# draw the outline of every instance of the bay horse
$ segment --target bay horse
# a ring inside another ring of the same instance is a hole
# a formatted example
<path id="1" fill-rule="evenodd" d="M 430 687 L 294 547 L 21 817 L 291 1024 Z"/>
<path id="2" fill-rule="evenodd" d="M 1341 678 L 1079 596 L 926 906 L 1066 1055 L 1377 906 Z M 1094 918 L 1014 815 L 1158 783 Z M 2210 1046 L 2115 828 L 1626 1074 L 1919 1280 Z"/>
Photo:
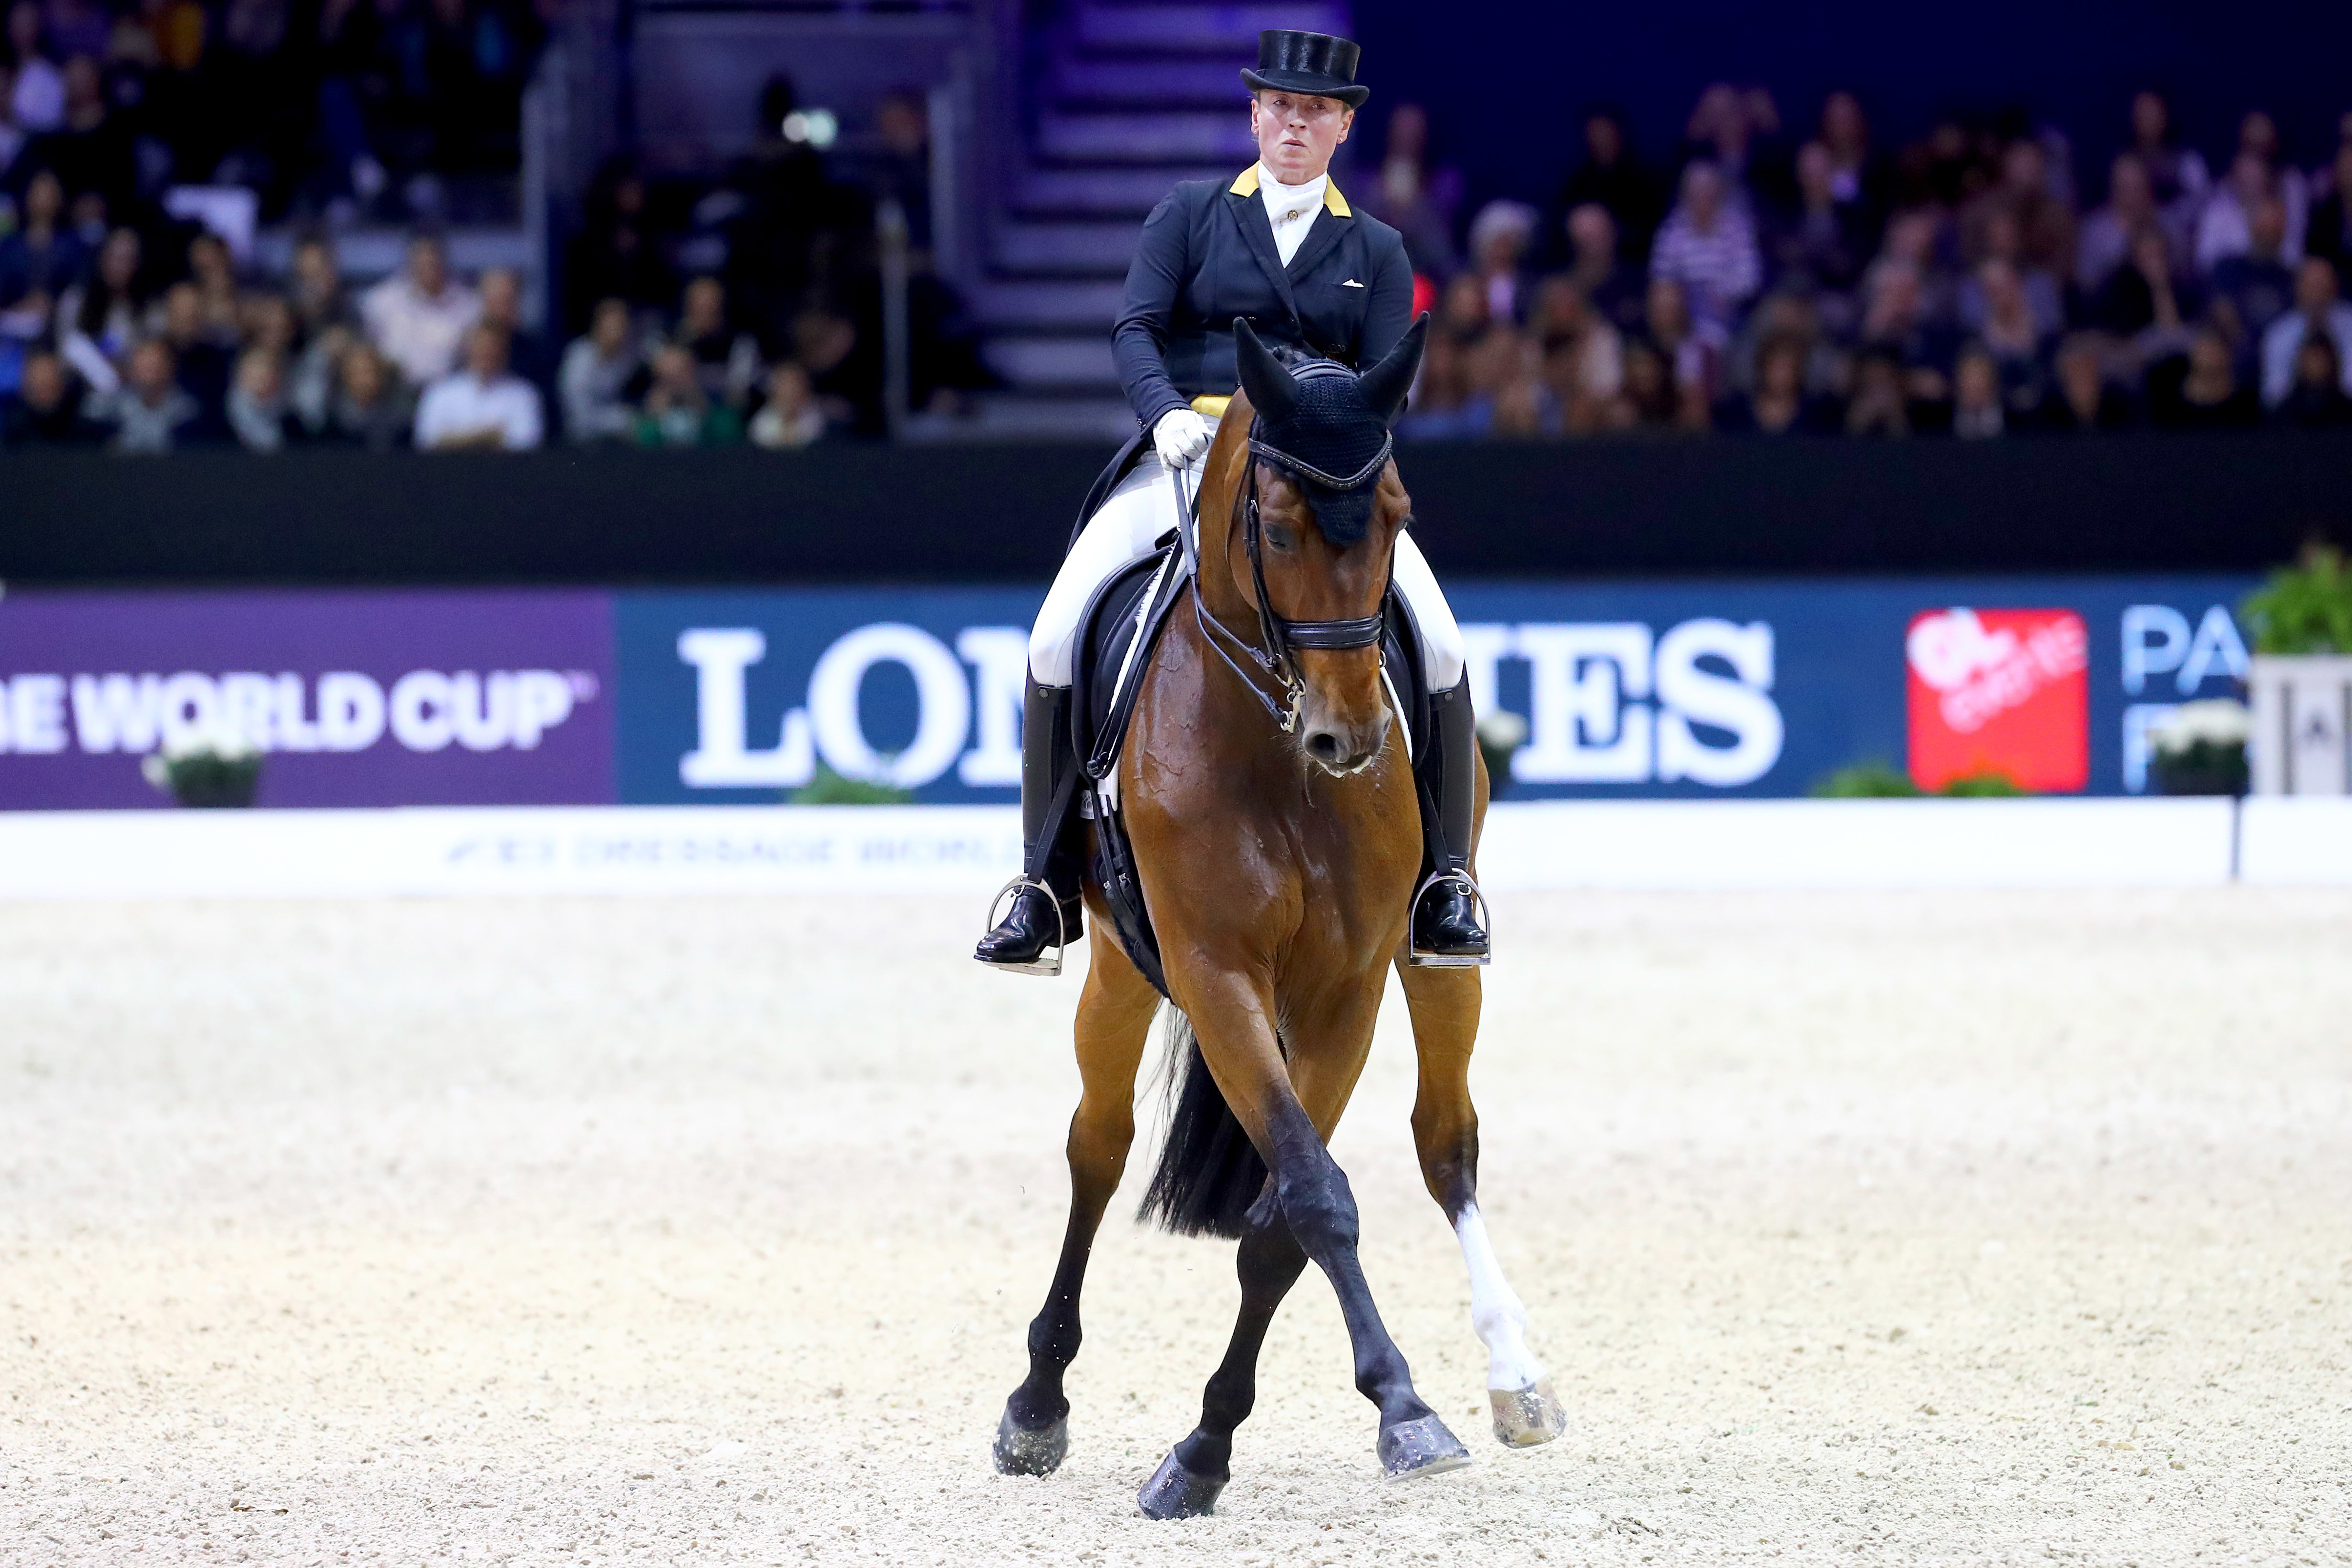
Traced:
<path id="1" fill-rule="evenodd" d="M 1477 1125 L 1466 1079 L 1482 1000 L 1477 969 L 1407 964 L 1407 923 L 1423 844 L 1413 767 L 1391 704 L 1377 634 L 1396 539 L 1412 512 L 1387 437 L 1418 367 L 1428 323 L 1424 315 L 1389 356 L 1360 376 L 1327 361 L 1290 371 L 1237 321 L 1241 388 L 1223 414 L 1202 472 L 1192 614 L 1178 604 L 1150 658 L 1117 773 L 1119 800 L 1179 1026 L 1171 1035 L 1183 1077 L 1143 1214 L 1175 1232 L 1237 1237 L 1241 1310 L 1225 1357 L 1206 1385 L 1200 1419 L 1139 1492 L 1141 1511 L 1159 1519 L 1208 1514 L 1228 1479 L 1234 1432 L 1254 1406 L 1256 1360 L 1274 1311 L 1311 1259 L 1335 1288 L 1352 1345 L 1356 1387 L 1379 1409 L 1378 1458 L 1390 1479 L 1430 1475 L 1470 1463 L 1468 1451 L 1415 1390 L 1408 1364 L 1382 1322 L 1358 1260 L 1359 1215 L 1346 1177 L 1325 1148 L 1366 1063 L 1388 966 L 1396 964 L 1408 1001 L 1420 1068 L 1412 1128 L 1425 1184 L 1456 1232 L 1471 1273 L 1473 1325 L 1487 1346 L 1494 1431 L 1507 1445 L 1540 1444 L 1565 1430 L 1565 1415 L 1525 1340 L 1526 1310 L 1502 1275 L 1476 1205 Z M 1068 1447 L 1064 1374 L 1080 1346 L 1079 1297 L 1091 1247 L 1133 1142 L 1135 1084 L 1160 995 L 1113 936 L 1100 887 L 1090 883 L 1091 960 L 1074 1028 L 1083 1091 L 1067 1136 L 1072 1197 L 1065 1241 L 1045 1305 L 1028 1329 L 1029 1373 L 1008 1400 L 992 1451 L 1000 1471 L 1044 1476 L 1059 1466 Z M 1476 819 L 1482 825 L 1489 786 L 1480 767 Z"/>

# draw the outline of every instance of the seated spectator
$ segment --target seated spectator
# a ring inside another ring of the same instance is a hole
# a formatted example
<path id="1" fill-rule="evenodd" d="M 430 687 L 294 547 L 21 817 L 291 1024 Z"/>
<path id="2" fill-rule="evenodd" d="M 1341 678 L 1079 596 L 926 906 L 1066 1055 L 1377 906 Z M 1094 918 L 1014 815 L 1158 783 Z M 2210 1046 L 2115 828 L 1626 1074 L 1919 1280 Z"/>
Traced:
<path id="1" fill-rule="evenodd" d="M 52 313 L 60 298 L 80 281 L 89 258 L 79 239 L 63 221 L 66 193 L 54 172 L 45 168 L 34 173 L 25 185 L 20 226 L 0 238 L 0 335 L 30 340 L 49 332 Z"/>
<path id="2" fill-rule="evenodd" d="M 1715 82 L 1703 89 L 1685 129 L 1685 163 L 1698 160 L 1711 163 L 1725 182 L 1727 205 L 1750 211 L 1760 175 L 1776 188 L 1763 193 L 1769 197 L 1780 195 L 1769 153 L 1760 159 L 1752 155 L 1760 142 L 1768 146 L 1781 128 L 1777 108 L 1769 91 L 1761 87 L 1740 88 L 1727 82 Z"/>
<path id="3" fill-rule="evenodd" d="M 335 384 L 316 437 L 323 443 L 380 453 L 401 449 L 409 445 L 415 414 L 388 360 L 373 345 L 362 340 L 352 342 L 335 364 Z"/>
<path id="4" fill-rule="evenodd" d="M 1683 427 L 1685 402 L 1675 386 L 1670 363 L 1654 344 L 1644 338 L 1628 342 L 1625 350 L 1623 391 L 1620 398 L 1601 410 L 1600 428 L 1651 434 L 1664 433 Z"/>
<path id="5" fill-rule="evenodd" d="M 158 454 L 174 450 L 201 414 L 196 402 L 178 384 L 173 355 L 170 346 L 158 337 L 138 341 L 130 352 L 124 374 L 115 389 L 94 399 L 93 416 L 109 428 L 109 446 L 121 453 Z"/>
<path id="6" fill-rule="evenodd" d="M 464 365 L 429 386 L 418 402 L 415 424 L 415 445 L 421 450 L 494 449 L 524 450 L 538 447 L 543 436 L 543 416 L 540 391 L 509 371 L 504 334 L 493 326 L 479 323 L 466 333 Z"/>
<path id="7" fill-rule="evenodd" d="M 2062 343 L 2054 358 L 2053 394 L 2043 399 L 2037 412 L 2036 428 L 2057 434 L 2085 434 L 2126 429 L 2133 423 L 2134 410 L 2130 396 L 2108 378 L 2101 341 L 2090 333 L 2077 333 Z"/>
<path id="8" fill-rule="evenodd" d="M 2330 261 L 2337 271 L 2340 288 L 2352 286 L 2352 140 L 2346 140 L 2335 152 L 2327 194 L 2313 206 L 2305 238 L 2305 254 Z"/>
<path id="9" fill-rule="evenodd" d="M 609 297 L 622 298 L 635 310 L 664 309 L 676 295 L 677 284 L 650 228 L 646 215 L 647 193 L 644 178 L 625 158 L 614 158 L 600 170 L 586 200 L 584 224 L 570 247 L 565 276 L 572 296 L 564 319 L 568 327 L 585 326 L 595 301 Z"/>
<path id="10" fill-rule="evenodd" d="M 2006 403 L 2014 413 L 2030 416 L 2046 394 L 2043 362 L 2046 339 L 2030 307 L 2014 267 L 1995 258 L 1979 265 L 1976 280 L 1984 304 L 1978 342 L 1996 363 Z"/>
<path id="11" fill-rule="evenodd" d="M 555 365 L 541 336 L 524 321 L 521 279 L 510 268 L 496 268 L 484 270 L 478 285 L 478 320 L 501 331 L 507 339 L 509 370 L 542 390 L 554 374 Z"/>
<path id="12" fill-rule="evenodd" d="M 2005 404 L 2001 389 L 2000 369 L 1992 353 L 1980 342 L 1971 342 L 1962 349 L 1954 367 L 1951 433 L 1961 439 L 1982 439 L 2002 436 L 2006 430 Z"/>
<path id="13" fill-rule="evenodd" d="M 1588 205 L 1598 206 L 1610 217 L 1619 249 L 1618 259 L 1636 268 L 1648 257 L 1652 237 L 1662 216 L 1661 183 L 1633 150 L 1622 117 L 1606 109 L 1588 112 L 1583 124 L 1585 156 L 1567 178 L 1555 196 L 1555 242 L 1569 215 Z M 1596 305 L 1608 309 L 1587 280 L 1586 288 Z"/>
<path id="14" fill-rule="evenodd" d="M 450 276 L 443 244 L 430 236 L 418 236 L 409 243 L 404 268 L 370 289 L 361 300 L 361 316 L 369 336 L 411 384 L 430 385 L 449 375 L 480 311 L 478 297 Z"/>
<path id="15" fill-rule="evenodd" d="M 2324 336 L 2335 343 L 2339 365 L 2346 361 L 2347 348 L 2352 348 L 2352 306 L 2341 301 L 2335 271 L 2325 260 L 2307 258 L 2296 270 L 2296 308 L 2273 322 L 2261 340 L 2261 397 L 2265 407 L 2276 409 L 2286 401 L 2296 382 L 2300 352 L 2307 336 Z"/>
<path id="16" fill-rule="evenodd" d="M 859 436 L 878 436 L 886 430 L 882 403 L 882 371 L 880 356 L 874 344 L 863 338 L 855 322 L 835 310 L 819 307 L 802 310 L 793 321 L 793 355 L 808 372 L 830 427 Z"/>
<path id="17" fill-rule="evenodd" d="M 1807 292 L 1826 291 L 1843 296 L 1858 285 L 1872 243 L 1865 210 L 1859 202 L 1841 203 L 1836 196 L 1834 166 L 1826 145 L 1816 141 L 1801 147 L 1796 163 L 1798 209 L 1779 226 L 1772 243 L 1776 274 L 1783 284 Z"/>
<path id="18" fill-rule="evenodd" d="M 2146 165 L 2136 153 L 2126 152 L 2116 158 L 2111 167 L 2108 202 L 2084 217 L 2078 231 L 2074 282 L 2084 297 L 2095 296 L 2116 269 L 2126 263 L 2133 236 L 2145 227 L 2163 227 L 2177 252 L 2185 250 L 2184 235 L 2171 232 L 2157 204 Z"/>
<path id="19" fill-rule="evenodd" d="M 2280 257 L 2288 260 L 2299 256 L 2300 226 L 2290 216 L 2281 180 L 2268 163 L 2253 152 L 2242 152 L 2232 163 L 2228 177 L 2214 190 L 2203 207 L 2196 228 L 2193 255 L 2199 271 L 2210 275 L 2224 259 L 2247 255 L 2253 247 L 2253 213 L 2265 203 L 2278 203 L 2282 212 Z"/>
<path id="20" fill-rule="evenodd" d="M 685 344 L 672 343 L 660 348 L 652 358 L 652 381 L 634 423 L 634 438 L 640 447 L 703 447 L 736 445 L 744 438 L 740 418 L 726 402 L 711 398 L 702 384 L 696 360 Z"/>
<path id="21" fill-rule="evenodd" d="M 762 365 L 758 342 L 751 333 L 736 330 L 730 321 L 725 287 L 716 276 L 701 276 L 691 280 L 684 290 L 677 326 L 671 341 L 689 352 L 707 399 L 740 409 L 761 377 Z"/>
<path id="22" fill-rule="evenodd" d="M 1623 333 L 1639 330 L 1646 305 L 1647 279 L 1640 268 L 1623 259 L 1615 221 L 1607 208 L 1597 203 L 1585 203 L 1570 210 L 1563 225 L 1570 248 L 1570 266 L 1566 275 L 1596 311 Z"/>
<path id="23" fill-rule="evenodd" d="M 1485 288 L 1488 316 L 1497 323 L 1516 323 L 1527 313 L 1529 303 L 1528 284 L 1522 268 L 1538 223 L 1536 210 L 1523 203 L 1500 200 L 1488 203 L 1475 217 L 1468 237 L 1470 268 Z"/>
<path id="24" fill-rule="evenodd" d="M 1563 434 L 1581 435 L 1601 427 L 1604 410 L 1622 394 L 1623 377 L 1622 337 L 1614 325 L 1596 311 L 1569 276 L 1549 278 L 1539 291 L 1533 329 L 1542 363 L 1542 375 Z"/>
<path id="25" fill-rule="evenodd" d="M 281 359 L 270 349 L 257 347 L 247 350 L 237 362 L 234 382 L 226 399 L 226 422 L 237 444 L 247 451 L 275 452 L 304 439 L 307 433 L 289 404 Z"/>
<path id="26" fill-rule="evenodd" d="M 118 227 L 106 236 L 88 279 L 68 288 L 58 302 L 56 320 L 61 350 L 69 364 L 94 391 L 110 392 L 121 383 L 115 363 L 126 353 L 139 331 L 149 301 L 141 281 L 142 244 L 134 230 Z"/>
<path id="27" fill-rule="evenodd" d="M 768 375 L 765 403 L 749 425 L 749 438 L 753 445 L 769 449 L 794 448 L 811 444 L 824 435 L 826 422 L 805 369 L 789 359 L 776 365 Z"/>
<path id="28" fill-rule="evenodd" d="M 596 305 L 588 333 L 568 345 L 558 377 L 566 438 L 574 444 L 632 439 L 635 416 L 630 405 L 643 365 L 630 309 L 625 300 L 609 297 Z"/>
<path id="29" fill-rule="evenodd" d="M 1893 358 L 1901 369 L 1901 380 L 1919 396 L 1932 402 L 1942 398 L 1947 391 L 1944 370 L 1951 356 L 1953 333 L 1927 319 L 1917 267 L 1907 261 L 1883 260 L 1873 268 L 1873 285 L 1862 324 L 1861 341 L 1864 348 Z"/>
<path id="30" fill-rule="evenodd" d="M 1458 265 L 1452 240 L 1455 209 L 1460 200 L 1462 180 L 1456 170 L 1432 170 L 1428 163 L 1428 118 L 1421 105 L 1402 102 L 1390 111 L 1386 130 L 1386 147 L 1376 186 L 1363 205 L 1374 215 L 1399 230 L 1413 271 L 1430 279 L 1449 276 Z"/>
<path id="31" fill-rule="evenodd" d="M 1843 224 L 1865 253 L 1875 246 L 1892 202 L 1892 170 L 1885 159 L 1871 151 L 1868 123 L 1858 97 L 1851 91 L 1835 90 L 1823 100 L 1817 141 L 1828 155 L 1830 192 Z"/>
<path id="32" fill-rule="evenodd" d="M 306 346 L 330 329 L 352 325 L 355 320 L 331 243 L 319 237 L 309 237 L 300 242 L 294 249 L 288 299 L 295 313 L 299 342 Z"/>
<path id="33" fill-rule="evenodd" d="M 1442 294 L 1432 327 L 1465 349 L 1476 344 L 1494 324 L 1487 290 L 1475 274 L 1463 273 L 1451 281 Z"/>
<path id="34" fill-rule="evenodd" d="M 1702 160 L 1692 163 L 1684 173 L 1680 200 L 1658 233 L 1651 258 L 1652 278 L 1678 284 L 1694 317 L 1727 330 L 1742 305 L 1758 291 L 1761 279 L 1760 261 L 1753 225 L 1745 205 L 1728 201 L 1725 175 L 1714 163 Z"/>
<path id="35" fill-rule="evenodd" d="M 2148 175 L 2153 199 L 2176 234 L 2187 232 L 2201 206 L 2210 184 L 2210 174 L 2200 153 L 2173 144 L 2168 102 L 2162 93 L 2145 89 L 2134 97 L 2130 116 L 2132 136 L 2131 150 Z"/>
<path id="36" fill-rule="evenodd" d="M 2026 260 L 2016 219 L 2007 211 L 1995 211 L 1986 219 L 1980 237 L 1981 251 L 1977 266 L 1989 259 L 2008 264 L 2024 292 L 2038 330 L 2046 335 L 2056 332 L 2065 321 L 2063 292 L 2059 275 Z M 1972 271 L 1958 282 L 1952 310 L 1958 325 L 1965 331 L 1981 331 L 1987 309 L 1978 272 Z"/>
<path id="37" fill-rule="evenodd" d="M 1909 412 L 1910 401 L 1906 383 L 1906 368 L 1899 355 L 1886 347 L 1867 349 L 1857 362 L 1853 393 L 1847 405 L 1843 428 L 1849 437 L 1906 437 L 1911 433 Z"/>
<path id="38" fill-rule="evenodd" d="M 205 318 L 202 291 L 194 281 L 183 280 L 164 290 L 160 334 L 173 353 L 179 384 L 194 401 L 199 413 L 183 439 L 213 441 L 228 439 L 226 407 L 235 364 L 234 336 L 224 342 Z"/>
<path id="39" fill-rule="evenodd" d="M 1654 277 L 1649 292 L 1644 337 L 1668 368 L 1675 405 L 1675 423 L 1681 428 L 1701 431 L 1709 427 L 1712 405 L 1722 387 L 1723 330 L 1715 323 L 1696 318 L 1689 309 L 1683 287 L 1669 276 Z"/>
<path id="40" fill-rule="evenodd" d="M 1808 345 L 1799 338 L 1775 337 L 1759 348 L 1753 386 L 1746 395 L 1728 397 L 1716 409 L 1715 427 L 1726 432 L 1772 436 L 1824 433 L 1835 427 L 1835 411 L 1807 395 L 1806 388 Z"/>
<path id="41" fill-rule="evenodd" d="M 8 13 L 7 41 L 16 68 L 12 97 L 14 122 L 29 136 L 58 130 L 65 119 L 66 92 L 62 75 L 49 48 L 38 0 L 17 0 Z"/>
<path id="42" fill-rule="evenodd" d="M 2308 332 L 2295 350 L 2292 379 L 2286 395 L 2273 407 L 2272 420 L 2282 426 L 2308 430 L 2336 430 L 2352 427 L 2352 395 L 2347 395 L 2344 384 L 2347 365 L 2336 338 L 2318 330 Z"/>
<path id="43" fill-rule="evenodd" d="M 2010 142 L 2001 153 L 1999 183 L 1968 204 L 1960 217 L 1963 257 L 1972 265 L 1994 255 L 2014 262 L 2021 271 L 2037 270 L 2056 279 L 2073 275 L 2075 226 L 2072 208 L 2053 193 L 2046 155 L 2039 142 L 2023 136 Z M 2000 242 L 1992 226 L 1998 217 L 2014 225 L 2014 247 Z"/>
<path id="44" fill-rule="evenodd" d="M 2102 328 L 2122 338 L 2153 332 L 2167 341 L 2179 337 L 2200 312 L 2201 301 L 2192 286 L 2176 268 L 2171 251 L 2160 230 L 2150 226 L 2135 237 L 2127 263 L 2115 273 L 2091 306 L 2090 316 Z"/>
<path id="45" fill-rule="evenodd" d="M 2209 325 L 2197 333 L 2186 356 L 2174 356 L 2150 368 L 2147 378 L 2151 421 L 2162 429 L 2242 429 L 2260 424 L 2263 411 L 2252 388 L 2238 379 L 2231 346 L 2220 331 Z"/>
<path id="46" fill-rule="evenodd" d="M 192 237 L 186 250 L 188 280 L 197 292 L 203 331 L 207 340 L 229 348 L 237 342 L 241 327 L 242 301 L 235 273 L 233 258 L 226 244 L 208 231 Z"/>
<path id="47" fill-rule="evenodd" d="M 106 432 L 83 416 L 81 393 L 61 358 L 52 351 L 37 348 L 26 357 L 16 394 L 0 405 L 0 445 L 10 447 L 82 447 L 96 443 Z"/>
<path id="48" fill-rule="evenodd" d="M 2210 287 L 2216 300 L 2226 300 L 2234 311 L 2241 330 L 2255 340 L 2294 303 L 2294 273 L 2285 259 L 2286 208 L 2275 195 L 2264 195 L 2258 200 L 2248 215 L 2248 247 L 2242 253 L 2224 257 L 2212 268 Z"/>

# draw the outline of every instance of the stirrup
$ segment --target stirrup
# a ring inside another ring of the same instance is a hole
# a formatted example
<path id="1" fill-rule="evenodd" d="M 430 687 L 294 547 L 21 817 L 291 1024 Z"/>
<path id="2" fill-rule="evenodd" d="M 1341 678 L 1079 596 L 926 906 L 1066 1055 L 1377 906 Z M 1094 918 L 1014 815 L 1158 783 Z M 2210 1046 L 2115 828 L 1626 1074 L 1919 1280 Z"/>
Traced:
<path id="1" fill-rule="evenodd" d="M 1416 890 L 1408 907 L 1408 961 L 1409 965 L 1444 968 L 1486 966 L 1491 961 L 1491 915 L 1481 888 L 1465 870 L 1442 869 L 1433 872 Z M 1412 924 L 1423 899 L 1433 886 L 1445 881 L 1457 881 L 1467 888 L 1476 905 L 1482 925 L 1489 929 L 1489 952 L 1478 954 L 1444 954 L 1424 950 L 1412 943 Z"/>
<path id="2" fill-rule="evenodd" d="M 991 931 L 997 923 L 992 918 L 997 908 L 1007 897 L 1022 888 L 1033 888 L 1042 892 L 1052 905 L 1056 918 L 1056 941 L 1047 955 L 1028 963 L 1004 963 L 982 959 L 984 964 L 1005 973 L 1057 978 L 1063 968 L 1063 953 L 1067 939 L 1067 921 L 1063 912 L 1061 900 L 1045 881 L 1024 874 L 1013 879 L 1003 885 L 992 898 L 989 909 Z"/>

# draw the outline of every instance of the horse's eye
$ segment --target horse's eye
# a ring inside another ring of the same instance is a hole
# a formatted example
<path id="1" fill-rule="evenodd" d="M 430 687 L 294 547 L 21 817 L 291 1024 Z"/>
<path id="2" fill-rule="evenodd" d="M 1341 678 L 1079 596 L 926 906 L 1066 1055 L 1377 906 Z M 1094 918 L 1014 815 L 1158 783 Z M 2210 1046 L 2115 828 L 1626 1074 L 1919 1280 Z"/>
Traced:
<path id="1" fill-rule="evenodd" d="M 1265 529 L 1265 538 L 1269 547 L 1279 552 L 1289 552 L 1295 548 L 1295 538 L 1290 529 L 1283 525 L 1268 523 Z"/>

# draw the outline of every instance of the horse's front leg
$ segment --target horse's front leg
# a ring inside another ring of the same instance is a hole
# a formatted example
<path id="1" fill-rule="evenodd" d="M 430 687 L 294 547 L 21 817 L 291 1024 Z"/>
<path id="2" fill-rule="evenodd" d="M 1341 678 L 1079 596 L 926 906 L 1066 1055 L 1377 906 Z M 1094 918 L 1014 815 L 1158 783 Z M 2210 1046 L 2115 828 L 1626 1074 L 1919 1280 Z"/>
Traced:
<path id="1" fill-rule="evenodd" d="M 1067 1403 L 1062 1381 L 1081 1343 L 1079 1300 L 1093 1240 L 1121 1176 L 1134 1133 L 1133 1089 L 1159 995 L 1118 948 L 1099 909 L 1093 911 L 1090 963 L 1074 1028 L 1083 1093 L 1070 1126 L 1066 1149 L 1073 1194 L 1061 1255 L 1044 1305 L 1028 1328 L 1029 1373 L 1008 1399 L 992 1448 L 995 1466 L 1003 1474 L 1046 1475 L 1057 1468 L 1067 1451 Z"/>
<path id="2" fill-rule="evenodd" d="M 1202 1057 L 1225 1100 L 1270 1170 L 1270 1187 L 1248 1216 L 1251 1231 L 1268 1229 L 1277 1220 L 1333 1285 L 1351 1342 L 1358 1389 L 1380 1409 L 1379 1453 L 1384 1472 L 1393 1480 L 1450 1469 L 1468 1462 L 1468 1453 L 1414 1390 L 1408 1363 L 1381 1319 L 1358 1258 L 1359 1215 L 1349 1184 L 1296 1091 L 1272 1026 L 1269 987 L 1231 970 L 1185 986 L 1181 996 L 1202 1043 Z M 1183 1485 L 1182 1460 L 1173 1452 L 1142 1493 L 1147 1512 L 1155 1494 Z"/>
<path id="3" fill-rule="evenodd" d="M 1514 1447 L 1549 1442 L 1565 1431 L 1567 1419 L 1543 1364 L 1526 1345 L 1527 1310 L 1500 1268 L 1476 1200 L 1478 1128 L 1468 1084 L 1468 1066 L 1478 1026 L 1482 991 L 1477 970 L 1418 967 L 1400 963 L 1397 966 L 1406 994 L 1416 1039 L 1420 1082 L 1412 1122 L 1425 1185 L 1450 1222 L 1462 1248 L 1472 1285 L 1472 1324 L 1489 1352 L 1488 1385 L 1495 1436 Z"/>

